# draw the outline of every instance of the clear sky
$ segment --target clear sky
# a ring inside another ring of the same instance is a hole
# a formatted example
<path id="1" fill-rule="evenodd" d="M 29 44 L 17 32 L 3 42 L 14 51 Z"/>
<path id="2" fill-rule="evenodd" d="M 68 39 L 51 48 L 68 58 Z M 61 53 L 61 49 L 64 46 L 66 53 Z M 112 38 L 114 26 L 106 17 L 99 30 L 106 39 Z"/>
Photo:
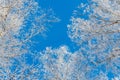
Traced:
<path id="1" fill-rule="evenodd" d="M 39 48 L 37 45 L 36 48 L 43 50 L 47 47 L 57 48 L 62 45 L 67 45 L 70 49 L 73 52 L 77 50 L 78 49 L 77 45 L 72 42 L 69 38 L 67 34 L 67 25 L 70 24 L 70 19 L 74 10 L 80 5 L 80 3 L 86 2 L 86 0 L 38 0 L 38 3 L 39 1 L 41 7 L 44 9 L 49 9 L 51 8 L 54 12 L 56 16 L 57 17 L 62 21 L 55 23 L 51 25 L 52 27 L 48 29 L 49 30 L 45 32 L 46 36 L 47 37 L 42 37 L 37 40 L 39 40 L 41 41 L 40 44 Z M 113 75 L 109 74 L 108 74 L 109 77 Z"/>
<path id="2" fill-rule="evenodd" d="M 119 37 L 119 32 L 115 26 L 115 31 L 111 27 L 107 29 L 108 25 L 114 25 L 119 23 L 117 18 L 115 22 L 111 20 L 107 20 L 103 18 L 103 23 L 102 20 L 102 16 L 97 16 L 96 12 L 100 12 L 107 13 L 109 12 L 113 14 L 113 11 L 106 9 L 110 7 L 101 8 L 97 9 L 99 8 L 97 4 L 91 0 L 34 0 L 40 5 L 36 5 L 36 2 L 33 0 L 31 8 L 31 0 L 28 4 L 26 0 L 24 4 L 20 3 L 21 7 L 19 9 L 17 4 L 13 5 L 13 10 L 10 3 L 10 10 L 8 5 L 4 7 L 5 3 L 1 8 L 1 21 L 2 25 L 0 35 L 2 44 L 0 46 L 4 49 L 0 49 L 2 53 L 0 60 L 0 80 L 4 77 L 4 80 L 9 80 L 13 79 L 17 80 L 21 79 L 22 80 L 35 80 L 38 78 L 40 80 L 58 80 L 56 79 L 63 80 L 79 80 L 77 79 L 86 80 L 120 80 L 120 63 L 119 52 L 120 48 L 118 43 L 116 46 L 117 40 L 119 44 L 119 38 L 114 38 L 114 36 Z M 57 18 L 61 21 L 51 23 L 51 19 L 50 21 L 49 18 L 52 19 Z M 20 30 L 16 31 L 17 22 L 20 24 Z M 75 15 L 73 15 L 73 10 L 76 10 Z M 119 77 L 119 79 L 111 79 L 115 77 Z M 78 8 L 81 3 L 87 3 L 82 5 Z M 4 0 L 1 0 L 0 3 L 5 2 Z M 23 19 L 18 19 L 23 15 Z M 44 32 L 43 27 L 46 27 Z M 70 27 L 66 28 L 68 24 Z M 98 2 L 99 0 L 93 0 Z M 95 4 L 91 4 L 92 1 Z M 21 25 L 22 21 L 24 25 Z M 70 34 L 71 31 L 74 34 Z M 94 15 L 96 16 L 91 16 L 91 14 Z M 117 31 L 118 33 L 113 34 Z M 100 0 L 101 2 L 105 0 Z M 7 13 L 8 14 L 4 14 L 4 12 Z M 24 18 L 24 13 L 26 13 Z M 26 15 L 29 13 L 28 17 Z M 83 13 L 83 15 L 78 15 Z M 95 14 L 94 11 L 94 7 L 95 9 Z M 53 10 L 53 14 L 51 14 L 52 12 Z M 8 16 L 10 16 L 11 20 Z M 11 26 L 10 28 L 9 23 Z M 103 2 L 100 3 L 103 4 Z M 77 12 L 78 9 L 78 14 Z M 14 17 L 15 14 L 15 19 Z M 69 35 L 68 33 L 69 30 Z"/>
<path id="3" fill-rule="evenodd" d="M 45 9 L 49 9 L 51 8 L 54 12 L 57 18 L 58 17 L 60 20 L 60 22 L 55 23 L 51 25 L 51 29 L 50 27 L 46 33 L 45 32 L 46 36 L 47 37 L 43 37 L 39 38 L 41 42 L 40 41 L 40 46 L 35 46 L 38 47 L 42 50 L 43 48 L 44 50 L 46 46 L 50 46 L 54 48 L 55 48 L 62 45 L 68 45 L 71 51 L 73 51 L 77 48 L 75 48 L 75 44 L 73 43 L 71 43 L 71 41 L 68 36 L 67 33 L 67 24 L 71 23 L 70 22 L 70 19 L 72 15 L 73 10 L 75 10 L 80 3 L 84 1 L 85 3 L 85 0 L 81 1 L 83 0 L 37 0 L 42 8 Z"/>

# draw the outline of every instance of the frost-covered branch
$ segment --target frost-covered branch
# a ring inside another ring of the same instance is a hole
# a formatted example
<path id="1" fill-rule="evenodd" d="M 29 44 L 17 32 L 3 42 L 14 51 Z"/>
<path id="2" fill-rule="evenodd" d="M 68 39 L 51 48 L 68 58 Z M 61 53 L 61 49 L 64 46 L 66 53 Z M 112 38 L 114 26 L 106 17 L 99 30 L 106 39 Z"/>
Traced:
<path id="1" fill-rule="evenodd" d="M 23 55 L 28 54 L 26 53 L 31 53 L 31 50 L 28 48 L 32 47 L 28 44 L 32 44 L 33 46 L 31 38 L 36 37 L 34 36 L 41 34 L 48 26 L 49 28 L 49 24 L 53 22 L 57 22 L 59 19 L 55 17 L 52 11 L 53 10 L 48 10 L 48 12 L 43 10 L 42 9 L 39 5 L 35 0 L 0 0 L 0 79 L 9 80 L 13 79 L 16 80 L 24 80 L 28 78 L 30 79 L 37 80 L 33 78 L 29 78 L 35 75 L 34 68 L 36 66 L 29 66 L 31 67 L 26 66 L 25 62 L 21 60 L 23 58 L 19 58 Z M 14 59 L 16 59 L 16 63 L 18 60 L 19 64 L 17 63 L 17 65 L 11 62 L 14 62 Z M 14 68 L 16 68 L 15 71 L 12 71 L 11 67 Z M 30 70 L 30 71 L 27 75 L 26 70 Z"/>
<path id="2" fill-rule="evenodd" d="M 71 40 L 77 44 L 81 48 L 78 50 L 80 50 L 78 55 L 84 54 L 85 57 L 82 60 L 89 63 L 86 63 L 88 69 L 85 69 L 85 71 L 82 71 L 85 78 L 88 78 L 90 80 L 96 80 L 95 77 L 97 78 L 99 76 L 91 72 L 94 71 L 94 70 L 98 72 L 98 75 L 100 71 L 107 76 L 106 74 L 109 74 L 109 71 L 114 77 L 119 75 L 120 69 L 119 70 L 120 64 L 119 50 L 120 40 L 120 1 L 118 0 L 91 0 L 93 1 L 88 1 L 88 3 L 80 5 L 77 10 L 75 10 L 72 17 L 71 18 L 71 24 L 68 25 L 68 34 Z M 80 68 L 84 65 L 80 65 L 83 64 L 78 62 L 78 64 L 80 67 Z M 105 69 L 105 73 L 103 70 L 104 67 Z M 91 73 L 95 75 L 93 75 L 89 74 Z M 102 79 L 97 79 L 97 80 L 101 80 Z M 94 65 L 94 67 L 92 66 L 90 65 Z M 108 78 L 104 79 L 107 80 L 107 79 Z M 78 57 L 79 58 L 82 56 Z M 80 71 L 81 73 L 81 68 Z M 103 68 L 101 68 L 102 66 Z M 87 79 L 83 79 L 85 80 Z M 85 58 L 85 61 L 84 59 Z M 113 70 L 110 70 L 111 69 Z M 91 76 L 93 77 L 90 77 Z"/>
<path id="3" fill-rule="evenodd" d="M 42 56 L 41 61 L 43 61 L 44 69 L 45 69 L 44 72 L 45 70 L 44 79 L 51 80 L 70 80 L 72 75 L 71 74 L 71 73 L 73 69 L 72 64 L 74 61 L 72 57 L 73 54 L 70 52 L 69 52 L 67 47 L 65 46 L 61 46 L 60 48 L 56 49 L 46 48 L 46 49 Z"/>

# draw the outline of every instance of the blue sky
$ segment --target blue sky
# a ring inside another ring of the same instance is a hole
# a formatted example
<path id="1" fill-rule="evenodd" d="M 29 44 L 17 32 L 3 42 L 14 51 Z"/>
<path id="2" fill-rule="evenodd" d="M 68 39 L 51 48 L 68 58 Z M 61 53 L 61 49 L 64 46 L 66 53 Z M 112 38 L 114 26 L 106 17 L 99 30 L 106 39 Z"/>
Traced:
<path id="1" fill-rule="evenodd" d="M 68 38 L 67 31 L 67 24 L 71 23 L 70 22 L 70 19 L 72 15 L 73 10 L 75 10 L 80 3 L 84 1 L 85 0 L 81 1 L 83 0 L 40 0 L 38 1 L 40 5 L 43 9 L 49 9 L 51 8 L 54 12 L 57 18 L 58 17 L 60 20 L 60 22 L 55 23 L 51 25 L 51 28 L 47 29 L 49 30 L 44 33 L 48 36 L 39 38 L 40 40 L 40 47 L 38 48 L 42 49 L 40 50 L 45 49 L 46 45 L 47 46 L 49 47 L 50 46 L 54 48 L 55 48 L 62 45 L 68 45 L 71 51 L 73 51 L 77 48 L 74 46 L 77 46 L 73 43 L 70 42 L 72 41 Z"/>
<path id="2" fill-rule="evenodd" d="M 86 14 L 83 13 L 85 11 L 84 7 L 79 9 L 77 7 L 83 2 L 90 6 L 94 5 L 84 0 L 36 0 L 41 8 L 36 9 L 36 6 L 38 7 L 38 5 L 34 4 L 34 0 L 33 1 L 33 7 L 30 11 L 29 15 L 26 17 L 25 15 L 25 20 L 26 20 L 21 27 L 24 27 L 20 29 L 20 34 L 18 35 L 15 34 L 15 38 L 17 39 L 15 43 L 13 42 L 14 40 L 15 39 L 10 37 L 10 41 L 3 41 L 5 45 L 2 45 L 3 51 L 1 52 L 5 53 L 1 59 L 2 64 L 3 63 L 8 64 L 9 60 L 11 62 L 10 67 L 8 66 L 9 67 L 0 66 L 0 78 L 1 80 L 1 74 L 5 76 L 5 77 L 2 76 L 5 80 L 14 78 L 18 80 L 18 78 L 24 80 L 22 79 L 27 80 L 28 76 L 29 77 L 31 78 L 28 80 L 33 80 L 37 77 L 40 80 L 52 80 L 52 76 L 53 77 L 55 77 L 53 79 L 68 80 L 67 77 L 70 77 L 70 80 L 76 80 L 79 78 L 83 80 L 97 80 L 112 80 L 113 77 L 119 76 L 120 70 L 119 61 L 113 59 L 116 57 L 113 53 L 111 48 L 109 47 L 115 46 L 111 44 L 115 44 L 116 44 L 118 39 L 116 38 L 114 42 L 112 43 L 112 39 L 114 40 L 114 38 L 109 37 L 104 39 L 104 34 L 101 35 L 102 31 L 99 33 L 100 28 L 98 31 L 93 31 L 94 29 L 93 25 L 88 24 L 91 28 L 89 32 L 88 30 L 90 29 L 85 27 L 87 26 L 81 24 L 82 23 L 84 24 L 85 20 L 81 21 L 84 18 L 90 20 L 92 20 L 90 16 L 88 19 L 88 15 L 92 14 L 91 9 L 90 7 L 90 11 Z M 60 19 L 60 21 L 51 23 L 52 22 L 48 23 L 49 18 L 54 20 L 54 16 Z M 78 12 L 74 17 L 73 13 L 74 10 L 78 10 Z M 75 18 L 77 17 L 77 19 L 72 19 L 74 20 L 70 22 L 71 16 Z M 41 32 L 41 28 L 45 27 L 45 31 Z M 92 36 L 95 34 L 93 33 L 98 33 L 97 36 Z M 112 50 L 116 53 L 117 51 L 119 49 Z M 2 26 L 5 26 L 6 30 L 7 31 L 6 25 L 3 24 Z M 49 9 L 53 9 L 51 10 L 49 15 Z M 112 79 L 104 79 L 108 77 Z M 28 8 L 24 7 L 25 11 Z M 70 27 L 67 28 L 67 27 L 70 23 Z M 102 24 L 102 29 L 104 33 L 103 27 L 104 28 Z M 86 30 L 82 29 L 83 27 L 87 29 Z M 31 8 L 29 4 L 28 9 Z M 86 5 L 85 8 L 89 8 Z M 7 22 L 7 19 L 5 19 L 5 22 Z M 10 32 L 13 30 L 7 30 Z M 71 35 L 70 32 L 74 32 Z M 120 37 L 117 34 L 116 37 Z M 21 40 L 21 43 L 17 42 Z M 50 13 L 53 11 L 54 14 Z M 83 16 L 78 15 L 83 14 Z M 94 32 L 88 33 L 91 31 L 92 31 Z M 69 34 L 71 37 L 69 39 Z M 14 55 L 18 55 L 16 56 L 14 58 Z M 3 37 L 2 40 L 5 38 L 1 35 Z M 106 39 L 107 39 L 107 43 L 106 44 Z M 108 51 L 109 48 L 111 51 Z M 9 52 L 10 54 L 10 59 L 9 56 Z M 17 10 L 21 10 L 21 8 Z M 47 14 L 47 16 L 45 15 L 43 14 Z M 80 24 L 79 24 L 79 20 L 80 20 Z M 94 23 L 92 22 L 90 21 L 90 23 Z M 96 29 L 97 29 L 96 25 L 95 24 Z M 34 33 L 38 32 L 38 34 Z M 110 62 L 110 66 L 109 64 L 108 62 Z M 2 69 L 3 73 L 1 73 Z M 31 77 L 35 77 L 34 79 Z M 15 20 L 14 17 L 13 20 Z M 26 7 L 26 2 L 25 5 Z M 13 10 L 14 12 L 14 7 Z M 9 28 L 9 23 L 8 26 Z M 6 31 L 5 34 L 6 36 Z M 14 46 L 13 43 L 15 44 Z M 9 47 L 10 44 L 10 49 Z M 5 62 L 4 60 L 5 57 Z M 115 75 L 114 73 L 115 70 Z M 100 77 L 103 76 L 102 78 Z M 90 33 L 90 37 L 89 36 Z"/>
<path id="3" fill-rule="evenodd" d="M 39 38 L 41 42 L 40 41 L 40 45 L 39 49 L 43 50 L 47 47 L 57 48 L 62 45 L 67 45 L 70 49 L 71 52 L 73 52 L 77 50 L 78 48 L 78 46 L 73 42 L 69 39 L 67 32 L 67 25 L 70 24 L 70 19 L 74 10 L 78 8 L 77 7 L 81 4 L 80 3 L 86 2 L 86 0 L 40 0 L 39 2 L 41 7 L 44 9 L 50 9 L 50 8 L 54 11 L 55 15 L 62 21 L 53 24 L 51 25 L 52 27 L 48 29 L 49 30 L 44 33 L 48 36 Z M 108 74 L 109 77 L 112 77 L 112 74 Z M 82 45 L 85 46 L 85 45 L 86 44 Z"/>

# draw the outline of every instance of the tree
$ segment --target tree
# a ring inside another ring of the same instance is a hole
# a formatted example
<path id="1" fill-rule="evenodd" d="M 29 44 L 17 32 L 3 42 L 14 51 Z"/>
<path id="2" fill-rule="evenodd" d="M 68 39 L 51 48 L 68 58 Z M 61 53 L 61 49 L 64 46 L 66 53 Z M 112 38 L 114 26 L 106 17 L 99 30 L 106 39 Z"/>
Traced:
<path id="1" fill-rule="evenodd" d="M 119 76 L 120 68 L 120 52 L 119 54 L 120 46 L 119 48 L 120 42 L 120 37 L 119 39 L 120 33 L 120 29 L 119 31 L 120 25 L 120 1 L 118 0 L 91 0 L 93 1 L 88 1 L 88 3 L 86 4 L 81 4 L 78 8 L 78 10 L 75 10 L 71 19 L 71 23 L 72 24 L 68 25 L 68 34 L 72 41 L 76 43 L 79 47 L 80 45 L 80 49 L 77 56 L 80 55 L 83 55 L 83 59 L 81 59 L 81 57 L 82 56 L 78 57 L 78 61 L 75 63 L 79 66 L 76 67 L 76 69 L 80 69 L 75 73 L 79 73 L 79 78 L 82 72 L 83 73 L 81 77 L 86 79 L 82 79 L 84 80 L 96 80 L 96 77 L 97 79 L 97 80 L 101 80 L 100 78 L 97 78 L 99 76 L 100 72 L 101 72 L 106 75 L 107 78 L 104 80 L 107 80 L 116 76 Z M 80 65 L 83 63 L 84 61 L 84 65 Z M 81 79 L 80 77 L 78 80 Z M 85 68 L 84 66 L 85 64 Z"/>
<path id="2" fill-rule="evenodd" d="M 71 80 L 71 78 L 72 74 L 71 74 L 73 70 L 73 66 L 72 68 L 74 62 L 74 58 L 72 57 L 75 55 L 70 52 L 69 51 L 67 46 L 60 46 L 60 47 L 56 49 L 52 49 L 51 47 L 47 47 L 45 51 L 42 52 L 43 55 L 41 56 L 40 60 L 42 61 L 44 70 L 44 79 L 47 80 Z"/>
<path id="3" fill-rule="evenodd" d="M 29 66 L 29 68 L 27 68 L 28 66 L 24 63 L 26 62 L 21 62 L 22 60 L 22 56 L 28 53 L 31 53 L 30 49 L 30 45 L 33 45 L 33 41 L 30 39 L 32 38 L 37 35 L 38 35 L 44 31 L 46 30 L 44 29 L 48 27 L 48 22 L 50 25 L 50 23 L 58 21 L 58 20 L 53 14 L 52 10 L 47 11 L 49 12 L 42 10 L 42 9 L 39 5 L 35 0 L 0 0 L 0 79 L 9 80 L 25 80 L 25 72 L 23 72 L 27 69 L 31 69 L 32 70 Z M 12 73 L 12 70 L 16 65 L 17 69 L 20 72 Z M 13 62 L 17 61 L 16 62 L 18 61 L 17 65 Z M 25 68 L 20 68 L 20 66 L 23 67 Z"/>
<path id="4" fill-rule="evenodd" d="M 32 51 L 30 50 L 30 46 L 32 41 L 31 39 L 35 36 L 41 33 L 45 29 L 46 23 L 53 22 L 57 21 L 58 19 L 53 16 L 47 12 L 47 13 L 44 12 L 34 0 L 0 0 L 1 7 L 0 12 L 0 48 L 1 52 L 0 61 L 0 79 L 9 80 L 107 80 L 112 79 L 114 80 L 119 79 L 120 71 L 120 55 L 119 51 L 120 51 L 119 45 L 120 43 L 119 39 L 120 33 L 119 27 L 120 23 L 120 1 L 118 0 L 96 0 L 88 1 L 86 4 L 82 3 L 78 8 L 78 9 L 73 12 L 73 16 L 71 18 L 71 24 L 68 25 L 68 34 L 71 40 L 76 43 L 79 47 L 80 48 L 76 51 L 72 52 L 71 53 L 67 46 L 60 46 L 60 47 L 56 49 L 52 49 L 51 47 L 47 47 L 46 50 L 39 52 Z M 28 61 L 30 60 L 31 62 Z"/>
<path id="5" fill-rule="evenodd" d="M 119 39 L 120 33 L 119 27 L 120 23 L 120 14 L 119 16 L 120 10 L 119 11 L 120 4 L 119 6 L 120 1 L 118 0 L 94 0 L 92 1 L 88 1 L 86 4 L 82 3 L 78 8 L 78 9 L 73 12 L 73 15 L 71 19 L 71 24 L 68 25 L 68 34 L 71 40 L 76 43 L 79 47 L 79 49 L 78 50 L 74 52 L 70 52 L 67 48 L 66 46 L 61 46 L 60 48 L 56 49 L 48 48 L 44 51 L 41 53 L 43 53 L 41 59 L 40 57 L 40 61 L 42 61 L 43 65 L 44 79 L 47 80 L 110 80 L 108 79 L 112 80 L 119 79 L 120 67 L 120 55 L 119 51 L 120 51 L 119 45 L 120 43 Z M 67 59 L 67 63 L 65 57 L 66 55 L 71 56 Z"/>

